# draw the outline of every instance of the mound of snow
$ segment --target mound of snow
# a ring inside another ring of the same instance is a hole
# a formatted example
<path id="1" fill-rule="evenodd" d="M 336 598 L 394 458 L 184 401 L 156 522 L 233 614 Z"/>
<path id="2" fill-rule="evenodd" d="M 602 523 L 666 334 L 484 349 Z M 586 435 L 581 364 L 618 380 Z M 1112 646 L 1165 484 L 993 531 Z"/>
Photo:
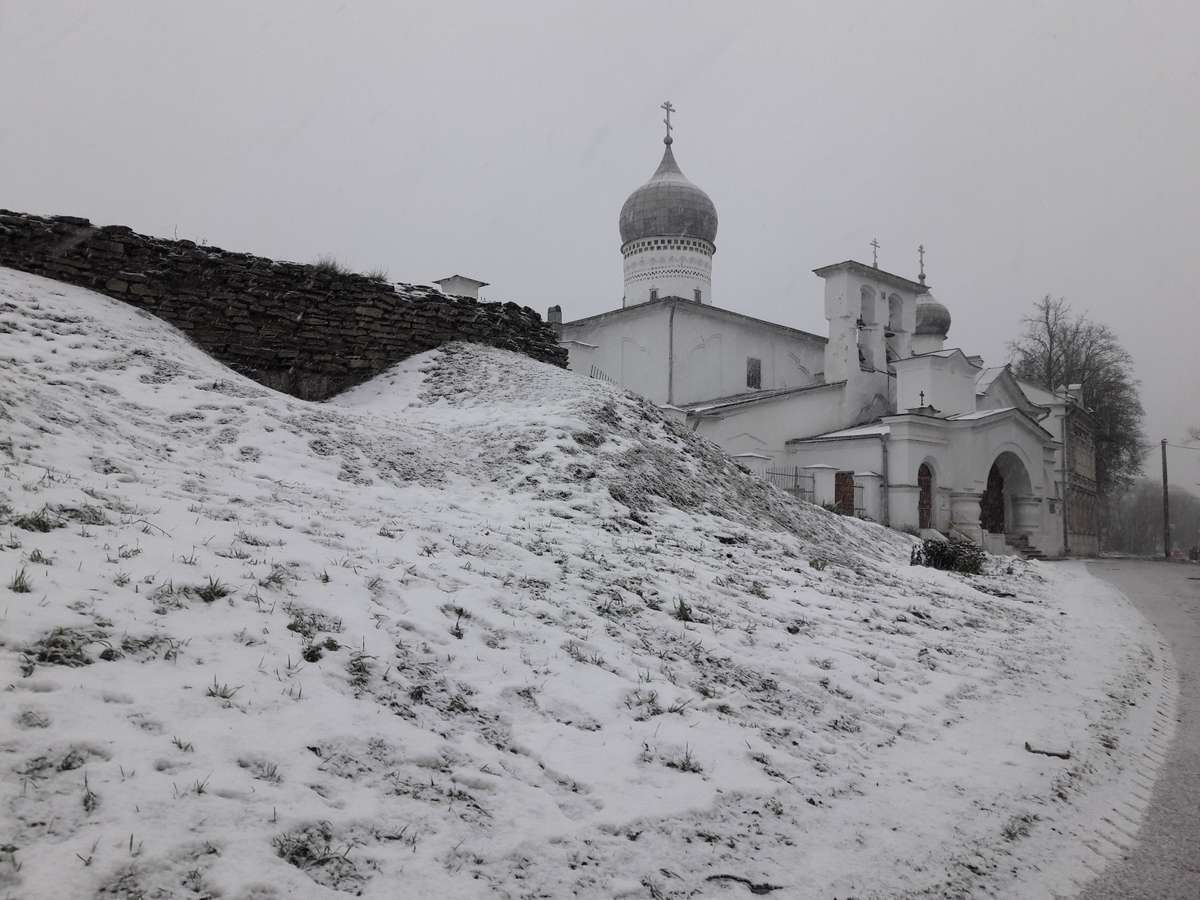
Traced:
<path id="1" fill-rule="evenodd" d="M 0 268 L 0 558 L 4 703 L 0 793 L 0 889 L 22 896 L 637 896 L 678 897 L 775 889 L 790 897 L 970 885 L 997 857 L 986 847 L 1057 773 L 1040 757 L 1036 776 L 1014 770 L 1013 733 L 992 753 L 993 725 L 1025 716 L 1034 737 L 1052 736 L 1074 705 L 1037 717 L 1035 700 L 1076 650 L 1049 567 L 997 561 L 997 577 L 968 579 L 907 566 L 911 539 L 795 501 L 743 472 L 716 449 L 623 392 L 504 351 L 457 344 L 415 358 L 324 405 L 278 395 L 223 368 L 158 319 L 83 290 Z M 1104 696 L 1103 664 L 1141 659 L 1118 633 L 1139 626 L 1111 599 L 1094 664 L 1073 687 Z"/>

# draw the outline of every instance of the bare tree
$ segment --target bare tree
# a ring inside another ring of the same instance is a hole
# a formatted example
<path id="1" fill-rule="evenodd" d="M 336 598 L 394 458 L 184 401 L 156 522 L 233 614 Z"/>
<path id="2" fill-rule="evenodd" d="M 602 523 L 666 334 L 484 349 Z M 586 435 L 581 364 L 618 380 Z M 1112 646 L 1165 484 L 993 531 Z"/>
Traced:
<path id="1" fill-rule="evenodd" d="M 1095 423 L 1097 486 L 1102 495 L 1114 497 L 1124 491 L 1142 471 L 1145 441 L 1141 428 L 1144 412 L 1138 393 L 1139 383 L 1133 375 L 1132 359 L 1109 327 L 1073 311 L 1065 299 L 1047 296 L 1034 303 L 1034 311 L 1022 320 L 1023 333 L 1009 345 L 1016 375 L 1057 394 L 1073 383 L 1081 385 L 1083 406 L 1092 412 Z"/>

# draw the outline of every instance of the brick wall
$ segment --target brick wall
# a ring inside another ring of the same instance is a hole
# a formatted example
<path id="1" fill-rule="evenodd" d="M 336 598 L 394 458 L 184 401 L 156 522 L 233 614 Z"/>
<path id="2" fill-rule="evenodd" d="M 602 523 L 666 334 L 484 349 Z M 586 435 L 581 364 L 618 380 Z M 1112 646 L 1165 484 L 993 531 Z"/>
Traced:
<path id="1" fill-rule="evenodd" d="M 444 296 L 433 288 L 407 284 L 389 285 L 358 275 L 333 272 L 319 266 L 282 262 L 183 241 L 142 236 L 123 226 L 93 226 L 88 220 L 65 216 L 45 217 L 0 210 L 0 264 L 94 290 L 154 313 L 186 333 L 197 345 L 235 370 L 268 386 L 305 399 L 324 399 L 369 378 L 402 359 L 450 341 L 471 341 L 514 350 L 559 366 L 566 366 L 566 350 L 558 346 L 555 334 L 532 309 L 512 303 L 488 303 Z"/>

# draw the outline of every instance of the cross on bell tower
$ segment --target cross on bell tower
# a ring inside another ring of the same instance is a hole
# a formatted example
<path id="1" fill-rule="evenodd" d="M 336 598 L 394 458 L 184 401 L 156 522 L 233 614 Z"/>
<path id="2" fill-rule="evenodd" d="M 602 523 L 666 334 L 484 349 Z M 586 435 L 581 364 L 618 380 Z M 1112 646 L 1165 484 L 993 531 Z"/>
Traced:
<path id="1" fill-rule="evenodd" d="M 671 135 L 673 128 L 670 119 L 671 113 L 676 111 L 671 102 L 668 100 L 663 102 L 660 107 L 664 110 L 666 114 L 663 121 L 666 126 L 666 135 L 663 142 L 669 145 L 674 141 Z"/>
<path id="2" fill-rule="evenodd" d="M 876 237 L 870 243 L 870 245 L 873 249 L 873 266 L 878 269 L 878 256 L 877 256 L 880 245 Z"/>
<path id="3" fill-rule="evenodd" d="M 925 248 L 922 243 L 918 246 L 919 264 L 919 280 L 921 284 L 925 284 L 926 277 L 924 267 Z"/>

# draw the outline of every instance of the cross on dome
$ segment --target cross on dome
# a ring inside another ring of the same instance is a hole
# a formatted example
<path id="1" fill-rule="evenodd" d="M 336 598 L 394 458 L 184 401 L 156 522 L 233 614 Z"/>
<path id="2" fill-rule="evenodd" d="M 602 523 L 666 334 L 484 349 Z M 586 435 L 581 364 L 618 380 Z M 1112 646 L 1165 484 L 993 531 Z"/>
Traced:
<path id="1" fill-rule="evenodd" d="M 671 102 L 667 100 L 659 107 L 665 110 L 666 115 L 663 121 L 666 126 L 666 135 L 663 142 L 670 145 L 673 141 L 671 134 L 673 127 L 670 120 L 670 116 L 672 112 L 676 111 Z"/>

